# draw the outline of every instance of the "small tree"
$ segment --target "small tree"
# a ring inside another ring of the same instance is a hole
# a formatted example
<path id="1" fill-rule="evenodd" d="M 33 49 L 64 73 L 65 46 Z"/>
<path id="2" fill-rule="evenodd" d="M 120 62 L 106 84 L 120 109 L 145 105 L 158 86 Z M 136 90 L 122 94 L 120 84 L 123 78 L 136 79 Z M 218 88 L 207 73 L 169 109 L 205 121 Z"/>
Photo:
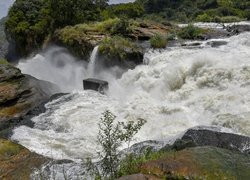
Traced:
<path id="1" fill-rule="evenodd" d="M 116 117 L 108 110 L 103 113 L 103 118 L 102 116 L 101 121 L 99 124 L 99 131 L 97 139 L 98 143 L 100 144 L 102 148 L 101 152 L 99 152 L 99 157 L 102 159 L 100 163 L 101 172 L 102 176 L 112 179 L 116 178 L 118 175 L 119 166 L 120 162 L 119 153 L 119 148 L 123 143 L 127 143 L 129 148 L 130 143 L 133 137 L 140 129 L 146 122 L 145 120 L 141 119 L 136 122 L 129 121 L 128 123 L 121 122 L 115 123 L 114 121 Z"/>

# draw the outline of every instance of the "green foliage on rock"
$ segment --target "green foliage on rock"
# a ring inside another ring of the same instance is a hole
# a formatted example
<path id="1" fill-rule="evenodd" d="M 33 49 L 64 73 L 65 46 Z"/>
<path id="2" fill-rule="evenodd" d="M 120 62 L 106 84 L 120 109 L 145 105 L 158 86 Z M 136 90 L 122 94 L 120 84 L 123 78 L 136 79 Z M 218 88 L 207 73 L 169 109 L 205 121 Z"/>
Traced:
<path id="1" fill-rule="evenodd" d="M 191 24 L 189 24 L 189 25 L 183 28 L 178 32 L 178 36 L 183 39 L 197 39 L 201 36 L 204 31 L 204 29 L 202 29 Z"/>
<path id="2" fill-rule="evenodd" d="M 112 37 L 106 38 L 100 43 L 99 48 L 99 52 L 108 56 L 109 57 L 118 57 L 118 59 L 123 60 L 128 58 L 128 54 L 132 53 L 136 53 L 140 54 L 141 52 L 139 46 L 128 39 L 120 36 L 114 36 Z"/>
<path id="3" fill-rule="evenodd" d="M 9 157 L 17 154 L 21 151 L 22 147 L 21 146 L 10 141 L 5 140 L 1 139 L 0 140 L 0 159 L 8 158 Z"/>
<path id="4" fill-rule="evenodd" d="M 250 166 L 249 168 L 250 156 L 247 154 L 241 153 L 215 147 L 203 146 L 205 147 L 199 147 L 187 148 L 183 150 L 179 151 L 173 151 L 169 150 L 167 151 L 151 152 L 138 156 L 135 155 L 130 157 L 126 161 L 130 159 L 132 166 L 123 165 L 122 163 L 121 167 L 120 176 L 125 175 L 136 174 L 140 173 L 145 175 L 149 175 L 152 179 L 156 178 L 157 179 L 248 179 L 250 175 Z"/>
<path id="5" fill-rule="evenodd" d="M 128 4 L 123 4 L 113 5 L 108 7 L 102 12 L 102 16 L 104 19 L 115 18 L 117 17 L 122 18 L 134 18 L 141 17 L 143 15 L 144 11 L 144 9 L 142 5 L 138 3 L 126 3 Z"/>
<path id="6" fill-rule="evenodd" d="M 167 44 L 167 38 L 163 35 L 159 34 L 155 34 L 150 40 L 151 47 L 154 48 L 165 48 Z"/>

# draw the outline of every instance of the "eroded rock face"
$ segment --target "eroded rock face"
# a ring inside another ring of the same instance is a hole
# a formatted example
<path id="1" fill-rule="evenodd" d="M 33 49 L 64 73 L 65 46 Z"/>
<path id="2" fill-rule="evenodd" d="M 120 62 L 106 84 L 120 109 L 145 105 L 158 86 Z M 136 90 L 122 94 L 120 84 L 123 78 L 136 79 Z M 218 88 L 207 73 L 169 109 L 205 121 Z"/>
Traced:
<path id="1" fill-rule="evenodd" d="M 22 146 L 8 140 L 0 139 L 0 179 L 7 180 L 18 180 L 20 179 L 25 180 L 29 180 L 32 172 L 35 168 L 39 168 L 42 164 L 48 161 L 49 160 L 41 156 L 31 152 L 27 149 Z"/>
<path id="2" fill-rule="evenodd" d="M 48 100 L 51 95 L 58 92 L 58 88 L 54 85 L 48 82 L 38 80 L 30 76 L 22 74 L 20 70 L 11 65 L 7 64 L 8 65 L 0 65 L 0 126 L 7 121 L 15 118 L 19 118 L 26 114 L 29 111 L 41 103 Z"/>

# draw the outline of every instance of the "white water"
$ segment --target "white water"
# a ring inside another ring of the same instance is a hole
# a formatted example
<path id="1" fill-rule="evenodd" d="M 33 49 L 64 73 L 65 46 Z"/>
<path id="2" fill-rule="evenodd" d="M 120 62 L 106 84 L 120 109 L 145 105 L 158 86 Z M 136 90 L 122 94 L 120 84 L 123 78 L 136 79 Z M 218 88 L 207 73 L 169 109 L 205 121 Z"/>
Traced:
<path id="1" fill-rule="evenodd" d="M 89 77 L 94 77 L 95 73 L 95 69 L 97 61 L 98 54 L 98 50 L 99 46 L 98 46 L 94 47 L 94 48 L 91 54 L 87 70 L 88 72 Z"/>
<path id="2" fill-rule="evenodd" d="M 250 25 L 250 21 L 241 21 L 241 22 L 225 23 L 216 23 L 212 22 L 204 23 L 202 22 L 194 23 L 195 26 L 202 28 L 218 29 L 222 29 L 224 25 L 225 26 L 228 27 L 226 26 L 241 25 Z M 181 27 L 185 27 L 189 25 L 187 24 L 180 24 L 177 26 Z"/>
<path id="3" fill-rule="evenodd" d="M 112 111 L 117 117 L 117 120 L 131 120 L 135 121 L 140 118 L 147 120 L 147 122 L 136 136 L 135 142 L 146 140 L 165 140 L 181 133 L 189 128 L 200 125 L 215 125 L 222 126 L 240 134 L 250 135 L 250 33 L 246 33 L 228 39 L 229 44 L 216 48 L 206 47 L 193 49 L 177 48 L 167 49 L 161 53 L 157 52 L 149 52 L 145 57 L 148 61 L 147 65 L 137 66 L 134 70 L 130 70 L 123 75 L 121 79 L 116 79 L 112 73 L 103 71 L 101 77 L 105 77 L 109 82 L 110 86 L 108 95 L 102 95 L 93 91 L 75 91 L 54 101 L 47 104 L 47 111 L 39 116 L 34 118 L 35 127 L 31 128 L 24 126 L 15 129 L 12 139 L 19 141 L 21 144 L 38 153 L 58 159 L 70 159 L 77 160 L 85 158 L 89 156 L 94 157 L 97 149 L 96 138 L 98 131 L 98 122 L 103 112 L 108 109 Z"/>

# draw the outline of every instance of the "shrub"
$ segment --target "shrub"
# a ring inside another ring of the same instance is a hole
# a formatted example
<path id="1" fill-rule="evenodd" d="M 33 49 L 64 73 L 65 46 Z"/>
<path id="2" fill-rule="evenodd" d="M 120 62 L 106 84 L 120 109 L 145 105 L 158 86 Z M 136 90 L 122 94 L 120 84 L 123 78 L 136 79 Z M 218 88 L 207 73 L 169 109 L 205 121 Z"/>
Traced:
<path id="1" fill-rule="evenodd" d="M 109 179 L 114 179 L 118 177 L 118 172 L 120 165 L 120 161 L 118 148 L 123 144 L 121 143 L 127 143 L 129 147 L 129 144 L 133 137 L 140 129 L 145 123 L 146 121 L 142 120 L 142 119 L 137 122 L 130 121 L 127 123 L 121 122 L 115 123 L 115 120 L 116 116 L 114 115 L 109 111 L 105 111 L 103 114 L 103 118 L 101 118 L 101 122 L 99 124 L 99 131 L 97 139 L 99 145 L 100 143 L 102 150 L 99 154 L 99 158 L 102 159 L 100 163 L 101 172 L 95 173 L 95 174 L 99 176 L 101 175 Z M 94 164 L 90 162 L 89 164 L 88 162 L 90 168 L 89 170 L 99 171 Z"/>
<path id="2" fill-rule="evenodd" d="M 167 44 L 167 38 L 164 36 L 160 34 L 155 34 L 150 40 L 151 47 L 154 48 L 165 48 Z"/>
<path id="3" fill-rule="evenodd" d="M 106 38 L 100 43 L 99 48 L 99 52 L 108 56 L 109 57 L 118 57 L 118 59 L 122 60 L 126 59 L 128 54 L 131 52 L 139 53 L 140 50 L 138 46 L 134 43 L 128 39 L 120 36 L 114 36 L 110 38 Z"/>
<path id="4" fill-rule="evenodd" d="M 219 18 L 219 22 L 226 23 L 234 22 L 238 22 L 242 20 L 242 19 L 236 16 L 224 16 L 226 17 L 221 17 Z"/>
<path id="5" fill-rule="evenodd" d="M 196 21 L 203 22 L 209 22 L 213 21 L 213 17 L 212 17 L 206 13 L 200 15 L 198 15 L 196 19 Z"/>
<path id="6" fill-rule="evenodd" d="M 154 151 L 151 149 L 147 149 L 142 152 L 142 153 L 138 155 L 134 154 L 130 154 L 126 156 L 127 157 L 123 159 L 120 164 L 120 168 L 118 173 L 119 177 L 127 175 L 140 173 L 140 167 L 142 164 L 152 160 L 156 160 L 161 158 L 164 157 L 175 156 L 175 151 L 171 150 L 167 151 Z"/>
<path id="7" fill-rule="evenodd" d="M 203 32 L 204 34 L 204 29 L 198 28 L 200 27 L 195 27 L 194 25 L 190 24 L 189 25 L 183 28 L 178 32 L 178 36 L 183 39 L 196 39 L 200 37 Z"/>

